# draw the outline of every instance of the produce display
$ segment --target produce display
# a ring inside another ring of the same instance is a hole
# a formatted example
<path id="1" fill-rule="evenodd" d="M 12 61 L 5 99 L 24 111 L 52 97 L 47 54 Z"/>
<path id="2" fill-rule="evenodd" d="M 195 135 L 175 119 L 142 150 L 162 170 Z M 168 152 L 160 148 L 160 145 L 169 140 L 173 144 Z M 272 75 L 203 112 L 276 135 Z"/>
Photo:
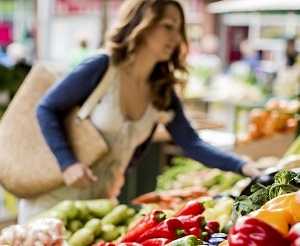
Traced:
<path id="1" fill-rule="evenodd" d="M 171 167 L 168 167 L 157 179 L 157 186 L 156 191 L 142 195 L 132 200 L 132 203 L 136 205 L 155 204 L 160 208 L 165 209 L 171 209 L 175 210 L 189 200 L 204 197 L 204 199 L 217 195 L 227 195 L 240 193 L 239 189 L 244 187 L 238 182 L 244 179 L 242 176 L 229 172 L 225 172 L 218 169 L 210 169 L 195 161 L 182 157 L 177 157 L 172 160 Z"/>
<path id="2" fill-rule="evenodd" d="M 200 187 L 190 187 L 179 189 L 174 189 L 167 191 L 156 191 L 147 193 L 136 198 L 131 201 L 133 205 L 142 205 L 149 204 L 156 205 L 159 207 L 163 209 L 175 209 L 179 206 L 188 201 L 192 199 L 198 198 L 202 196 L 207 196 L 208 194 L 205 188 L 203 188 L 199 186 Z"/>
<path id="3" fill-rule="evenodd" d="M 162 173 L 157 179 L 157 190 L 162 191 L 195 187 L 201 188 L 205 190 L 208 194 L 212 195 L 216 195 L 222 193 L 230 193 L 230 189 L 239 181 L 243 179 L 243 177 L 237 174 L 230 172 L 225 172 L 218 169 L 212 169 L 205 166 L 197 162 L 187 158 L 181 157 L 177 157 L 172 160 L 171 166 Z"/>
<path id="4" fill-rule="evenodd" d="M 300 175 L 298 163 L 300 139 L 298 137 L 282 159 L 266 158 L 259 165 L 261 170 L 265 170 L 265 175 L 250 179 L 233 173 L 207 168 L 199 163 L 183 157 L 174 158 L 170 166 L 157 178 L 157 187 L 155 191 L 137 197 L 131 203 L 134 207 L 120 203 L 116 200 L 107 199 L 64 201 L 39 215 L 26 225 L 16 225 L 5 228 L 0 235 L 0 245 L 11 246 L 205 246 L 259 246 L 263 245 L 282 246 L 300 246 Z M 285 165 L 286 160 L 293 160 L 289 165 Z"/>
<path id="5" fill-rule="evenodd" d="M 258 139 L 265 137 L 271 136 L 276 133 L 281 133 L 295 129 L 297 125 L 297 121 L 295 115 L 299 109 L 300 103 L 296 100 L 289 101 L 281 99 L 271 99 L 266 103 L 265 108 L 261 109 L 253 109 L 250 113 L 249 120 L 248 133 L 244 136 L 239 138 L 239 142 L 246 142 Z"/>
<path id="6" fill-rule="evenodd" d="M 231 246 L 240 245 L 249 246 L 272 245 L 290 245 L 294 246 L 299 245 L 300 241 L 299 237 L 300 233 L 300 192 L 300 174 L 298 170 L 278 170 L 250 181 L 241 177 L 234 182 L 229 186 L 216 192 L 212 192 L 219 186 L 218 178 L 211 179 L 211 187 L 205 178 L 212 177 L 215 170 L 209 169 L 204 176 L 199 175 L 205 168 L 197 163 L 183 158 L 175 159 L 175 164 L 158 178 L 158 189 L 161 193 L 163 191 L 184 190 L 193 187 L 195 183 L 200 187 L 206 189 L 207 195 L 203 194 L 196 200 L 201 202 L 205 209 L 202 215 L 205 221 L 213 221 L 219 225 L 219 233 L 209 238 L 193 238 L 191 234 L 176 240 L 172 243 L 179 242 L 180 244 L 175 245 L 210 245 Z M 241 195 L 235 198 L 227 195 L 232 193 L 233 188 L 244 182 L 251 185 L 241 185 L 242 189 L 240 189 Z M 299 138 L 292 144 L 293 150 L 292 154 L 296 154 Z M 157 242 L 161 245 L 166 243 L 163 239 L 159 238 Z M 227 173 L 221 171 L 222 180 Z M 228 240 L 224 240 L 227 235 L 228 232 Z M 160 207 L 160 202 L 156 204 Z M 172 210 L 175 208 L 168 207 Z M 181 199 L 181 203 L 185 202 Z"/>
<path id="7" fill-rule="evenodd" d="M 191 200 L 171 216 L 167 217 L 163 211 L 159 210 L 154 210 L 149 214 L 145 216 L 137 222 L 135 224 L 130 230 L 115 243 L 109 243 L 102 241 L 94 245 L 97 246 L 151 246 L 155 245 L 160 246 L 177 246 L 186 245 L 190 246 L 203 245 L 216 245 L 225 240 L 227 234 L 219 233 L 219 223 L 215 221 L 206 221 L 203 215 L 202 215 L 205 210 L 203 204 L 196 200 Z"/>

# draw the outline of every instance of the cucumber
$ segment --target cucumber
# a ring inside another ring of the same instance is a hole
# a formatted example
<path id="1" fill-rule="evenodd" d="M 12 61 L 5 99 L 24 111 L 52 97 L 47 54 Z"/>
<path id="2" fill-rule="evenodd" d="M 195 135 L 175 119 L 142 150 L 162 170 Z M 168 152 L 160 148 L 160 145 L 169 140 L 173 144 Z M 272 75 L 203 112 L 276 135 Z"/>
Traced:
<path id="1" fill-rule="evenodd" d="M 74 220 L 70 222 L 68 226 L 69 230 L 73 233 L 74 233 L 83 227 L 83 225 L 81 221 L 77 220 Z"/>
<path id="2" fill-rule="evenodd" d="M 76 201 L 75 200 L 74 205 L 78 212 L 77 219 L 79 219 L 83 221 L 87 221 L 89 216 L 89 210 L 87 206 L 85 201 Z"/>
<path id="3" fill-rule="evenodd" d="M 102 224 L 100 219 L 94 218 L 90 220 L 89 220 L 84 227 L 87 228 L 91 229 L 93 232 L 95 237 L 97 237 L 101 234 L 102 230 Z"/>
<path id="4" fill-rule="evenodd" d="M 66 201 L 61 202 L 58 204 L 53 208 L 50 210 L 61 211 L 66 217 L 66 218 L 71 220 L 76 218 L 78 214 L 78 211 L 75 206 L 73 201 L 66 200 Z"/>
<path id="5" fill-rule="evenodd" d="M 105 224 L 111 224 L 116 225 L 120 224 L 125 221 L 128 217 L 128 207 L 125 205 L 119 205 L 116 207 L 108 214 L 102 219 L 102 223 Z"/>
<path id="6" fill-rule="evenodd" d="M 96 199 L 98 200 L 94 200 L 86 201 L 86 205 L 91 214 L 98 218 L 102 218 L 106 215 L 111 212 L 116 205 L 116 201 L 107 199 Z"/>
<path id="7" fill-rule="evenodd" d="M 70 246 L 87 246 L 91 245 L 94 241 L 95 237 L 94 236 L 93 231 L 87 228 L 83 228 L 81 229 L 72 235 L 68 242 Z"/>
<path id="8" fill-rule="evenodd" d="M 119 232 L 118 228 L 111 224 L 104 224 L 102 227 L 102 231 L 101 238 L 106 241 L 108 242 L 112 241 L 116 239 L 120 236 L 120 230 Z"/>

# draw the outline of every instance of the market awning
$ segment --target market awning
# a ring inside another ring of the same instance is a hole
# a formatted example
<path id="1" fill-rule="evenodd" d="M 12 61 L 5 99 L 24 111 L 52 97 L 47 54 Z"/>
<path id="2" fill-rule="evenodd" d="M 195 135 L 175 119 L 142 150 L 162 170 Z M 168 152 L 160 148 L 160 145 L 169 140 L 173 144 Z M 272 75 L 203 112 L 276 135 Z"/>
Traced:
<path id="1" fill-rule="evenodd" d="M 223 0 L 221 1 L 209 4 L 208 8 L 209 12 L 214 13 L 219 13 L 238 12 L 242 12 L 265 11 L 296 11 L 300 10 L 300 0 L 290 0 L 292 1 L 286 0 Z"/>

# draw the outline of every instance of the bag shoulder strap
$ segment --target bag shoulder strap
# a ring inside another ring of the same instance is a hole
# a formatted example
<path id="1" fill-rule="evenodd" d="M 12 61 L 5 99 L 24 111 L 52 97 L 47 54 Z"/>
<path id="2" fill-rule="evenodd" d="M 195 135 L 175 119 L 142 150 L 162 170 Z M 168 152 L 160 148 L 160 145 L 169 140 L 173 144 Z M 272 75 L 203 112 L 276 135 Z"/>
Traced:
<path id="1" fill-rule="evenodd" d="M 111 81 L 114 77 L 115 75 L 115 69 L 113 65 L 109 63 L 108 66 L 107 70 L 104 75 L 99 82 L 97 86 L 94 90 L 81 107 L 77 114 L 80 119 L 83 120 L 87 118 L 89 116 L 93 109 L 96 105 L 102 98 L 104 96 L 108 89 Z"/>

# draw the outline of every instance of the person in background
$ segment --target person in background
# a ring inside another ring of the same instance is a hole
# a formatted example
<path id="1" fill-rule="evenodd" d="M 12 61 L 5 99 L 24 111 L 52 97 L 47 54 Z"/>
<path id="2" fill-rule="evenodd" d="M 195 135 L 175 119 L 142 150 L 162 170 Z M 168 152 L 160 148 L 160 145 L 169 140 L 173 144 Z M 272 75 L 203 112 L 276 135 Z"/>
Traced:
<path id="1" fill-rule="evenodd" d="M 286 39 L 285 61 L 283 65 L 278 70 L 277 75 L 273 83 L 273 93 L 275 96 L 287 98 L 294 98 L 299 95 L 300 81 L 300 63 L 299 54 L 296 48 L 296 39 L 294 37 Z"/>
<path id="2" fill-rule="evenodd" d="M 13 66 L 13 60 L 9 57 L 4 48 L 5 47 L 0 47 L 0 66 L 2 66 L 6 68 L 10 68 L 9 67 Z"/>
<path id="3" fill-rule="evenodd" d="M 127 0 L 122 3 L 117 24 L 111 31 L 105 43 L 107 54 L 97 54 L 85 60 L 63 79 L 54 84 L 40 101 L 37 110 L 37 118 L 43 135 L 58 162 L 63 175 L 65 185 L 49 193 L 33 199 L 21 199 L 19 210 L 19 222 L 23 223 L 36 214 L 49 208 L 63 200 L 75 200 L 117 197 L 124 182 L 124 174 L 129 164 L 139 159 L 150 141 L 157 126 L 161 119 L 175 142 L 184 149 L 185 155 L 210 167 L 241 173 L 247 176 L 256 176 L 260 174 L 258 170 L 253 167 L 252 162 L 216 148 L 204 142 L 192 127 L 185 115 L 180 101 L 173 88 L 178 83 L 177 72 L 183 73 L 187 71 L 183 55 L 187 46 L 184 11 L 178 0 Z M 107 70 L 108 66 L 114 66 L 116 76 L 112 79 L 106 94 L 93 110 L 89 118 L 103 135 L 109 146 L 109 153 L 91 168 L 77 160 L 69 146 L 62 126 L 63 116 L 76 105 L 82 104 L 95 88 Z"/>
<path id="4" fill-rule="evenodd" d="M 285 53 L 286 57 L 286 65 L 287 67 L 291 67 L 296 63 L 297 59 L 298 53 L 296 49 L 296 40 L 293 36 L 293 38 L 288 38 L 286 42 L 286 49 Z"/>
<path id="5" fill-rule="evenodd" d="M 10 68 L 11 78 L 16 85 L 16 87 L 13 93 L 16 93 L 18 88 L 21 84 L 30 70 L 32 66 L 32 65 L 27 62 L 26 59 L 27 55 L 27 51 L 26 47 L 22 44 L 18 42 L 14 42 L 14 43 L 9 44 L 7 48 L 7 53 L 14 65 Z"/>
<path id="6" fill-rule="evenodd" d="M 89 43 L 87 39 L 85 38 L 80 38 L 79 42 L 79 46 L 77 47 L 71 55 L 70 63 L 70 67 L 73 68 L 90 55 L 92 54 L 92 50 L 89 47 Z"/>
<path id="7" fill-rule="evenodd" d="M 260 53 L 255 51 L 249 40 L 243 40 L 240 45 L 240 49 L 242 56 L 242 62 L 243 62 L 248 65 L 252 72 L 255 73 L 256 73 L 260 66 L 261 56 L 260 58 Z"/>
<path id="8" fill-rule="evenodd" d="M 1 80 L 0 89 L 9 91 L 10 98 L 12 98 L 16 92 L 30 70 L 32 66 L 26 62 L 26 48 L 22 44 L 17 42 L 13 42 L 7 46 L 6 51 L 5 59 L 6 63 L 4 64 L 0 64 L 0 74 Z"/>

